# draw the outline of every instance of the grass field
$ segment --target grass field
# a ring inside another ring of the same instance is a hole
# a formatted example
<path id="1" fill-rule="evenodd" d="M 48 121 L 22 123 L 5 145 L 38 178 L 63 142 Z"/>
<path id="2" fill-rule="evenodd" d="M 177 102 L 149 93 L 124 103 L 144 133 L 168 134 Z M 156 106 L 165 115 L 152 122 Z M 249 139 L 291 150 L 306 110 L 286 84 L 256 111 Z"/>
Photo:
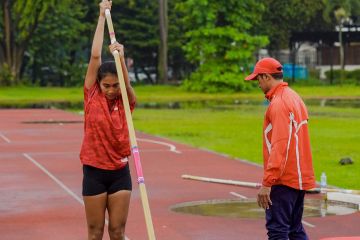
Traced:
<path id="1" fill-rule="evenodd" d="M 215 100 L 219 101 L 236 100 L 246 99 L 249 100 L 259 100 L 263 99 L 263 96 L 258 88 L 248 93 L 219 93 L 215 94 L 201 93 L 190 93 L 176 86 L 134 86 L 138 99 L 138 103 L 151 102 L 160 102 L 158 103 L 177 102 Z M 55 101 L 60 101 L 81 102 L 83 98 L 82 89 L 81 87 L 73 88 L 49 88 L 27 87 L 4 87 L 0 89 L 0 103 L 10 103 L 14 104 L 19 103 Z M 300 87 L 294 86 L 294 89 L 300 93 L 305 98 L 331 98 L 335 97 L 350 98 L 360 98 L 360 87 L 350 86 L 313 86 L 315 87 L 304 86 Z"/>
<path id="2" fill-rule="evenodd" d="M 261 103 L 263 95 L 259 89 L 246 93 L 223 93 L 215 94 L 189 93 L 178 87 L 170 86 L 136 86 L 135 89 L 139 103 L 197 102 L 202 101 L 215 101 L 212 105 L 206 108 L 199 107 L 182 109 L 148 109 L 138 108 L 134 113 L 134 123 L 137 130 L 165 137 L 198 147 L 210 149 L 220 153 L 224 153 L 236 158 L 244 159 L 261 164 L 262 160 L 262 141 L 261 137 L 262 131 L 262 123 L 265 107 L 260 104 L 254 105 L 227 105 L 215 103 L 240 100 L 255 100 Z M 318 180 L 322 171 L 327 173 L 329 184 L 341 187 L 360 189 L 360 184 L 358 180 L 360 176 L 360 108 L 352 108 L 320 107 L 318 103 L 317 105 L 309 105 L 310 117 L 310 129 L 315 171 Z M 0 88 L 0 107 L 4 103 L 14 107 L 31 102 L 35 103 L 63 101 L 68 101 L 81 104 L 83 96 L 82 88 L 42 88 L 18 87 L 16 88 Z M 360 98 L 360 87 L 346 86 L 299 87 L 293 86 L 305 99 L 330 98 Z M 339 158 L 350 156 L 356 164 L 344 166 L 338 164 Z"/>
<path id="3" fill-rule="evenodd" d="M 244 159 L 261 164 L 262 160 L 262 124 L 265 107 L 261 106 L 241 106 L 236 109 L 223 110 L 205 109 L 189 109 L 171 110 L 161 109 L 157 110 L 151 109 L 137 109 L 134 113 L 134 123 L 137 130 L 165 137 L 195 146 L 209 149 L 220 153 L 224 153 L 236 158 Z M 341 109 L 329 107 L 309 107 L 311 118 L 309 124 L 316 177 L 319 181 L 321 172 L 326 172 L 329 184 L 341 187 L 360 189 L 360 184 L 357 180 L 360 176 L 360 131 L 360 109 Z M 342 166 L 337 162 L 343 157 L 351 157 L 356 164 Z"/>

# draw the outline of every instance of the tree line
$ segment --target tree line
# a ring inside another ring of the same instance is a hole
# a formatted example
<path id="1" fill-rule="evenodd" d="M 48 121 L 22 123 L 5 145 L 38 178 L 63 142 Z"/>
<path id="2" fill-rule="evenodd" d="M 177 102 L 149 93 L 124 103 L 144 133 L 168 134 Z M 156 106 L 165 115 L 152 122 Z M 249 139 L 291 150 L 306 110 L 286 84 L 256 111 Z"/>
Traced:
<path id="1" fill-rule="evenodd" d="M 190 90 L 212 92 L 229 89 L 242 91 L 249 87 L 241 81 L 243 75 L 247 73 L 254 62 L 258 49 L 265 48 L 274 51 L 288 47 L 290 35 L 293 31 L 305 31 L 334 30 L 339 23 L 339 17 L 335 14 L 340 8 L 343 17 L 360 16 L 360 3 L 356 0 L 225 0 L 113 0 L 112 16 L 118 41 L 124 44 L 129 67 L 137 79 L 141 78 L 145 83 L 160 84 L 180 81 Z M 92 39 L 98 14 L 98 0 L 2 0 L 0 10 L 0 85 L 12 85 L 21 84 L 47 86 L 78 86 L 82 84 L 89 57 Z M 104 55 L 110 60 L 111 56 L 104 46 Z M 106 40 L 104 45 L 109 45 Z"/>

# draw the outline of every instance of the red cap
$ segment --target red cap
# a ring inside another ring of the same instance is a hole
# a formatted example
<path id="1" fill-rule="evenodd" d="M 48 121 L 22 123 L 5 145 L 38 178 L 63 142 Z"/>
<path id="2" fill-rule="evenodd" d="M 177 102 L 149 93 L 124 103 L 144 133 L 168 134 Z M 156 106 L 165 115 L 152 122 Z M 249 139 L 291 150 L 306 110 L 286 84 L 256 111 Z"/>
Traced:
<path id="1" fill-rule="evenodd" d="M 253 73 L 246 77 L 245 80 L 255 80 L 257 79 L 257 75 L 260 74 L 269 73 L 267 74 L 281 73 L 283 72 L 282 69 L 283 68 L 281 64 L 276 59 L 272 58 L 263 58 L 256 63 Z"/>

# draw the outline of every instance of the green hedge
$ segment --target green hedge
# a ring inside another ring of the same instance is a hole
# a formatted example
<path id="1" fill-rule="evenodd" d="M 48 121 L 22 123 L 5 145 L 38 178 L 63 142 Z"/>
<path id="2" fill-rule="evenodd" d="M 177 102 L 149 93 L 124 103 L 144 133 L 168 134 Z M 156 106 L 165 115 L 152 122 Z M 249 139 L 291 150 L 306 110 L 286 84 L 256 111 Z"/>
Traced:
<path id="1" fill-rule="evenodd" d="M 326 78 L 327 83 L 338 84 L 351 84 L 360 85 L 360 69 L 356 69 L 358 70 L 347 71 L 343 71 L 343 76 L 344 78 L 342 83 L 341 80 L 341 76 L 342 70 L 333 70 L 332 74 L 333 78 L 332 82 L 331 79 L 331 72 L 330 70 L 325 72 Z"/>

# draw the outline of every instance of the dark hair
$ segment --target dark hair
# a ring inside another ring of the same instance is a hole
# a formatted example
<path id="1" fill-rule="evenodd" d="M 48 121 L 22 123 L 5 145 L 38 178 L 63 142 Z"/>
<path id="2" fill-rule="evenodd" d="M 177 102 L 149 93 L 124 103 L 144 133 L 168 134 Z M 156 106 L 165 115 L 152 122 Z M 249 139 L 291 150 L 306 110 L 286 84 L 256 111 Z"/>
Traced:
<path id="1" fill-rule="evenodd" d="M 282 80 L 283 78 L 283 73 L 275 73 L 270 75 L 272 76 L 272 77 L 277 80 Z"/>
<path id="2" fill-rule="evenodd" d="M 100 83 L 103 78 L 110 74 L 110 75 L 114 75 L 117 76 L 117 74 L 116 65 L 114 61 L 104 61 L 100 66 L 98 70 L 97 78 L 97 82 Z"/>

